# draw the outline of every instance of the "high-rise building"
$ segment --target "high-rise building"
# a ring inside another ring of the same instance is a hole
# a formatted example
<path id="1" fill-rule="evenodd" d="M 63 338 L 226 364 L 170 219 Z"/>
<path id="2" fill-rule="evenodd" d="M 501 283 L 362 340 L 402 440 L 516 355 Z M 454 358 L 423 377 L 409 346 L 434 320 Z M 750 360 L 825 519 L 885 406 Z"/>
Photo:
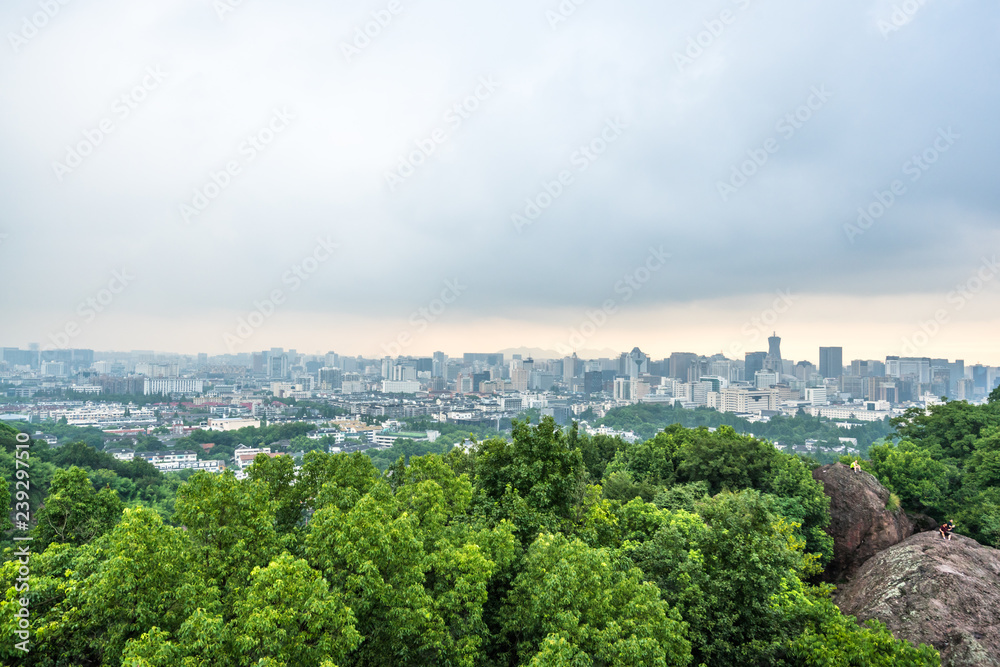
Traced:
<path id="1" fill-rule="evenodd" d="M 843 354 L 842 347 L 819 347 L 819 373 L 825 378 L 839 378 L 843 373 Z"/>
<path id="2" fill-rule="evenodd" d="M 799 361 L 794 368 L 794 373 L 795 377 L 804 382 L 809 382 L 813 374 L 816 373 L 816 368 L 810 361 Z"/>
<path id="3" fill-rule="evenodd" d="M 778 373 L 768 370 L 763 370 L 755 372 L 755 386 L 759 389 L 765 389 L 773 386 L 777 384 L 779 378 Z"/>
<path id="4" fill-rule="evenodd" d="M 288 376 L 289 368 L 287 355 L 282 353 L 276 354 L 272 351 L 268 358 L 267 375 L 270 378 L 276 378 L 283 379 Z"/>
<path id="5" fill-rule="evenodd" d="M 624 402 L 634 402 L 636 395 L 638 381 L 627 377 L 617 377 L 614 382 L 614 400 Z"/>
<path id="6" fill-rule="evenodd" d="M 669 360 L 669 377 L 675 378 L 685 382 L 688 381 L 689 371 L 693 362 L 697 360 L 698 355 L 693 353 L 679 352 L 671 353 Z"/>
<path id="7" fill-rule="evenodd" d="M 646 354 L 640 351 L 639 347 L 635 347 L 628 355 L 625 355 L 625 369 L 623 369 L 623 374 L 631 378 L 635 379 L 644 374 L 648 374 L 648 358 Z"/>
<path id="8" fill-rule="evenodd" d="M 567 385 L 571 385 L 573 379 L 579 376 L 582 368 L 582 364 L 575 351 L 571 357 L 565 357 L 563 360 L 563 380 Z"/>
<path id="9" fill-rule="evenodd" d="M 481 384 L 490 380 L 490 372 L 481 372 L 479 373 L 474 373 L 472 376 L 472 392 L 477 393 L 481 391 Z"/>
<path id="10" fill-rule="evenodd" d="M 764 361 L 767 355 L 767 352 L 749 352 L 745 354 L 744 378 L 748 381 L 754 381 L 755 373 L 764 369 Z"/>
<path id="11" fill-rule="evenodd" d="M 965 369 L 964 360 L 957 360 L 949 364 L 951 372 L 951 395 L 956 397 L 957 393 L 958 383 L 960 380 L 965 378 Z"/>
<path id="12" fill-rule="evenodd" d="M 850 394 L 851 398 L 857 399 L 861 399 L 865 398 L 864 389 L 864 377 L 859 375 L 843 375 L 839 380 L 839 388 L 841 393 Z"/>
<path id="13" fill-rule="evenodd" d="M 931 382 L 931 362 L 930 358 L 926 357 L 919 358 L 915 357 L 909 357 L 887 356 L 885 364 L 886 367 L 885 372 L 888 377 L 909 379 L 918 384 L 926 384 Z"/>
<path id="14" fill-rule="evenodd" d="M 584 392 L 587 394 L 599 393 L 603 388 L 603 371 L 589 371 L 584 374 Z"/>
<path id="15" fill-rule="evenodd" d="M 954 396 L 955 400 L 963 400 L 968 401 L 973 399 L 975 395 L 974 386 L 974 382 L 972 379 L 964 378 L 957 381 L 956 386 L 956 390 Z"/>
<path id="16" fill-rule="evenodd" d="M 522 367 L 510 370 L 510 379 L 513 391 L 524 392 L 528 390 L 530 372 Z"/>
<path id="17" fill-rule="evenodd" d="M 342 380 L 342 370 L 335 368 L 321 368 L 318 373 L 319 377 L 319 384 L 322 389 L 333 390 L 341 388 Z"/>
<path id="18" fill-rule="evenodd" d="M 764 370 L 770 371 L 780 375 L 783 371 L 783 364 L 780 351 L 780 346 L 781 338 L 774 333 L 768 340 L 769 349 L 764 361 Z"/>
<path id="19" fill-rule="evenodd" d="M 986 395 L 990 389 L 988 379 L 988 367 L 980 364 L 972 365 L 972 377 L 974 389 L 977 395 Z"/>
<path id="20" fill-rule="evenodd" d="M 502 353 L 464 353 L 463 358 L 464 364 L 467 366 L 471 366 L 477 362 L 489 366 L 495 366 L 502 365 L 504 360 Z"/>

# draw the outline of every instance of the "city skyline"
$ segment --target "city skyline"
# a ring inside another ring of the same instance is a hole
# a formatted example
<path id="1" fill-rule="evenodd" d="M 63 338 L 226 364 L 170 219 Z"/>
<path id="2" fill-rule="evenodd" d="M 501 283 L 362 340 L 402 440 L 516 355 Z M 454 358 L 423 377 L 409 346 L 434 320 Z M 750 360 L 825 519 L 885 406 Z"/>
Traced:
<path id="1" fill-rule="evenodd" d="M 175 332 L 161 325 L 158 335 L 144 336 L 123 329 L 122 335 L 108 337 L 120 342 L 101 345 L 102 336 L 88 335 L 68 336 L 58 329 L 46 340 L 4 340 L 5 346 L 26 348 L 34 342 L 42 349 L 85 348 L 104 351 L 154 350 L 165 353 L 192 354 L 236 354 L 277 347 L 296 349 L 313 354 L 324 354 L 331 349 L 341 349 L 360 356 L 376 358 L 399 355 L 430 356 L 435 350 L 457 355 L 472 347 L 489 351 L 525 348 L 547 350 L 556 358 L 575 352 L 617 354 L 637 346 L 652 356 L 664 356 L 681 349 L 708 355 L 721 353 L 731 358 L 742 358 L 746 352 L 767 351 L 767 336 L 777 329 L 787 357 L 819 362 L 818 347 L 842 347 L 846 358 L 880 359 L 890 355 L 964 359 L 973 363 L 1000 365 L 1000 348 L 988 337 L 991 324 L 979 321 L 976 330 L 981 330 L 980 344 L 969 344 L 970 335 L 947 321 L 934 328 L 935 318 L 880 329 L 885 345 L 871 334 L 848 325 L 837 328 L 809 324 L 780 326 L 790 316 L 783 315 L 770 327 L 762 322 L 759 311 L 736 326 L 713 328 L 706 323 L 691 329 L 689 333 L 678 335 L 647 328 L 643 337 L 643 318 L 618 315 L 619 321 L 636 324 L 636 328 L 618 332 L 610 323 L 584 339 L 584 344 L 575 347 L 570 344 L 589 330 L 586 323 L 591 322 L 585 311 L 579 314 L 577 325 L 563 331 L 556 327 L 543 329 L 534 341 L 524 342 L 528 335 L 509 336 L 509 330 L 523 331 L 528 325 L 523 322 L 505 324 L 492 320 L 464 329 L 472 333 L 447 337 L 443 323 L 429 326 L 423 333 L 408 323 L 389 329 L 376 344 L 363 325 L 348 328 L 344 334 L 328 335 L 324 324 L 317 324 L 305 335 L 270 333 L 270 326 L 262 327 L 230 350 L 221 336 L 214 346 L 212 340 L 194 335 L 189 345 L 178 346 Z M 410 344 L 400 344 L 400 333 L 411 335 Z M 816 328 L 824 332 L 819 339 L 807 336 Z M 228 332 L 234 333 L 239 325 L 238 318 Z"/>

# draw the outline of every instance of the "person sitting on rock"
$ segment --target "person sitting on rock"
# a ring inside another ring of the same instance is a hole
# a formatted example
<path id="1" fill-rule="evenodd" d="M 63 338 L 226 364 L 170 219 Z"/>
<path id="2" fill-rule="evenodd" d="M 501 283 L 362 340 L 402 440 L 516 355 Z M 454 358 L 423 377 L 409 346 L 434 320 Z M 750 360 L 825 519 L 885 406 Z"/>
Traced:
<path id="1" fill-rule="evenodd" d="M 856 460 L 855 459 L 851 465 L 852 470 L 856 473 L 857 473 L 861 471 L 861 467 L 858 461 Z"/>
<path id="2" fill-rule="evenodd" d="M 954 523 L 951 519 L 948 522 L 942 525 L 939 529 L 941 533 L 943 539 L 951 540 L 952 533 L 954 529 Z"/>

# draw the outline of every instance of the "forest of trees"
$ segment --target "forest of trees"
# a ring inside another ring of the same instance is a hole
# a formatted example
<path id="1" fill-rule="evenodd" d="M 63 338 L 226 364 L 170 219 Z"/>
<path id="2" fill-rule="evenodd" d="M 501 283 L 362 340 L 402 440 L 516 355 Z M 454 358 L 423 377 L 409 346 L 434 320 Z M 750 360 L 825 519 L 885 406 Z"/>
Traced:
<path id="1" fill-rule="evenodd" d="M 856 422 L 855 426 L 847 430 L 840 428 L 830 419 L 810 416 L 801 411 L 793 417 L 775 416 L 767 422 L 752 423 L 731 413 L 722 413 L 710 408 L 687 409 L 668 405 L 636 404 L 610 410 L 598 423 L 621 430 L 631 430 L 641 437 L 648 439 L 667 426 L 677 423 L 688 428 L 729 426 L 739 433 L 795 446 L 803 445 L 807 439 L 817 440 L 820 445 L 834 447 L 840 444 L 839 437 L 857 438 L 859 451 L 864 455 L 869 447 L 892 433 L 893 427 L 888 420 L 872 422 Z"/>
<path id="2" fill-rule="evenodd" d="M 516 423 L 511 440 L 496 437 L 440 454 L 400 458 L 381 471 L 369 455 L 308 452 L 297 472 L 291 457 L 259 457 L 245 480 L 199 472 L 184 482 L 134 464 L 122 464 L 82 443 L 49 451 L 42 442 L 32 444 L 31 476 L 47 494 L 34 497 L 30 589 L 17 589 L 20 565 L 8 549 L 0 570 L 0 661 L 7 665 L 241 666 L 460 665 L 466 666 L 757 665 L 938 665 L 937 651 L 896 640 L 879 624 L 860 626 L 831 603 L 831 586 L 812 583 L 831 553 L 828 500 L 806 461 L 724 426 L 715 432 L 673 425 L 632 446 L 613 438 L 587 437 L 545 419 L 539 424 Z M 956 414 L 942 410 L 900 426 L 900 433 L 957 474 L 975 478 L 968 494 L 994 493 L 997 404 Z M 905 503 L 910 473 L 923 484 L 925 465 L 905 465 L 888 455 L 869 464 L 884 467 Z M 31 611 L 30 653 L 18 651 L 15 611 L 24 596 Z M 4 472 L 12 471 L 15 430 L 0 425 Z M 974 423 L 980 430 L 955 452 L 951 435 Z M 172 508 L 156 507 L 156 493 L 172 493 Z"/>
<path id="3" fill-rule="evenodd" d="M 992 392 L 986 405 L 975 406 L 963 401 L 951 401 L 930 407 L 926 415 L 923 410 L 911 409 L 904 416 L 893 420 L 898 440 L 874 446 L 869 451 L 870 460 L 861 465 L 898 496 L 906 509 L 926 513 L 942 523 L 949 518 L 956 521 L 958 531 L 988 545 L 1000 548 L 1000 386 Z"/>

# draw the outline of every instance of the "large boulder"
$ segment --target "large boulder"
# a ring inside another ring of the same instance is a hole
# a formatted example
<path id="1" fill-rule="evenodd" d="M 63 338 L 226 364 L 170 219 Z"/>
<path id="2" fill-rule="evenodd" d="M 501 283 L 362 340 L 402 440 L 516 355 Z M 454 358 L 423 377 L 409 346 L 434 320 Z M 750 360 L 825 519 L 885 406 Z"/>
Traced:
<path id="1" fill-rule="evenodd" d="M 825 581 L 836 582 L 853 575 L 863 563 L 877 553 L 902 541 L 914 533 L 914 523 L 901 508 L 887 509 L 891 493 L 874 477 L 866 472 L 855 472 L 840 462 L 816 468 L 813 472 L 813 477 L 823 483 L 824 491 L 830 498 L 831 521 L 827 531 L 834 540 L 834 555 L 824 574 Z"/>
<path id="2" fill-rule="evenodd" d="M 936 531 L 916 534 L 868 560 L 857 572 L 853 579 L 839 588 L 834 599 L 844 614 L 856 616 L 859 622 L 873 618 L 885 623 L 897 638 L 917 643 L 931 644 L 941 652 L 943 667 L 1000 666 L 1000 551 L 982 545 L 971 539 L 956 535 L 947 542 Z"/>

